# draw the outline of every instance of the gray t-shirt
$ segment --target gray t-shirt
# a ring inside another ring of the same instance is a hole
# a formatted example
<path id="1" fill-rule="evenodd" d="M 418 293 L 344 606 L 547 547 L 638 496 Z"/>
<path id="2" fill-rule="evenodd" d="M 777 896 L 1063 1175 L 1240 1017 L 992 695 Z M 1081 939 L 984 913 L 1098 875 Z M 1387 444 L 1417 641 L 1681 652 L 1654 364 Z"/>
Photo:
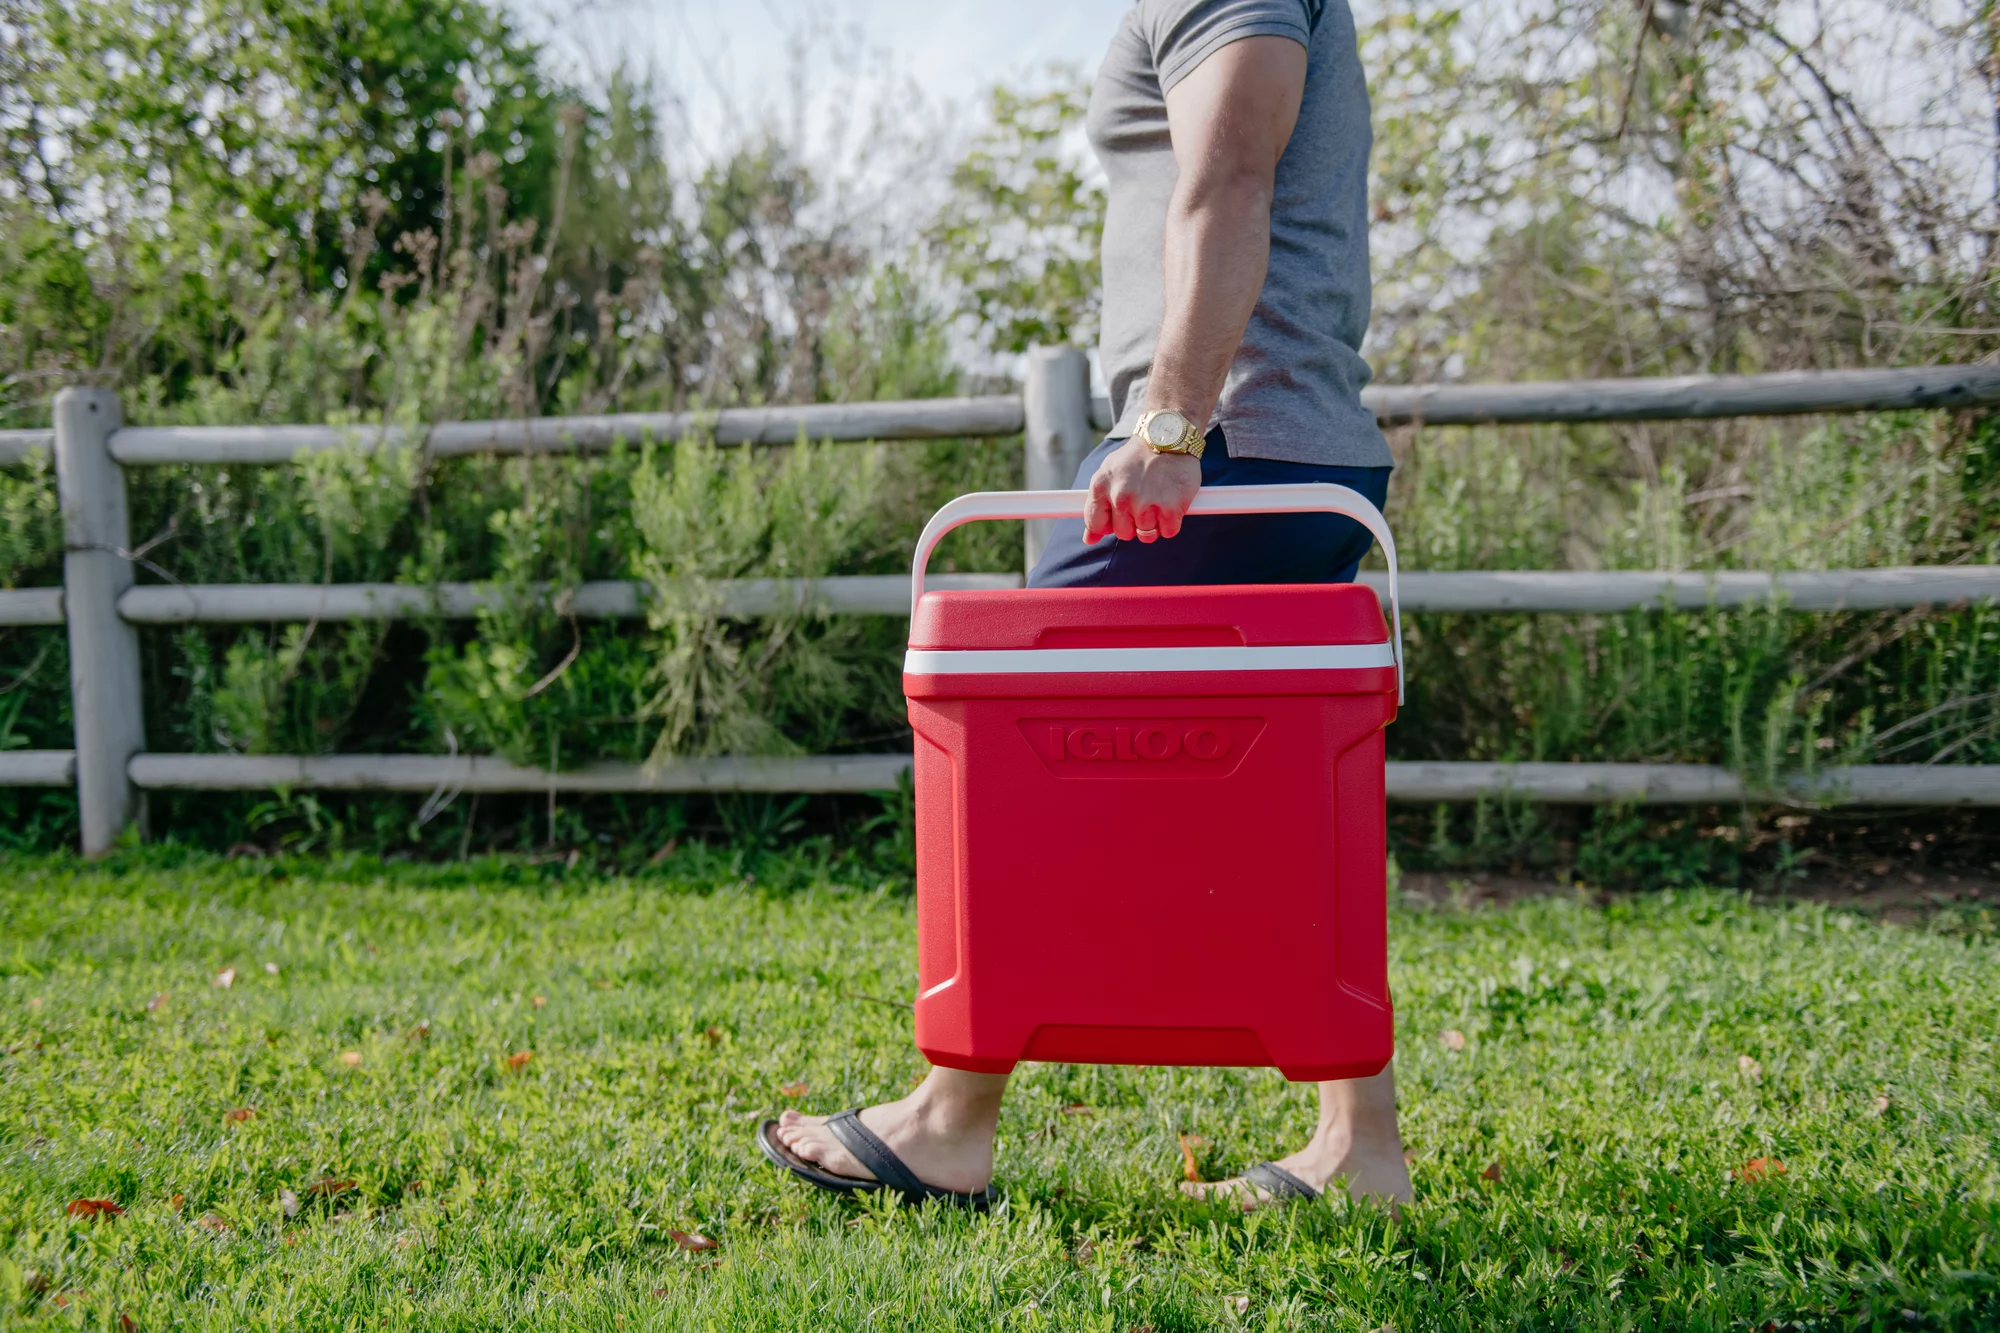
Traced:
<path id="1" fill-rule="evenodd" d="M 1218 48 L 1243 37 L 1268 34 L 1292 38 L 1308 48 L 1307 78 L 1297 124 L 1276 169 L 1269 269 L 1212 420 L 1224 428 L 1231 456 L 1353 466 L 1388 466 L 1393 461 L 1373 416 L 1359 401 L 1371 371 L 1358 353 L 1371 310 L 1366 195 L 1371 142 L 1370 110 L 1353 21 L 1345 0 L 1137 0 L 1122 21 L 1098 74 L 1087 115 L 1087 132 L 1108 176 L 1109 194 L 1103 238 L 1103 329 L 1099 353 L 1118 420 L 1113 436 L 1131 434 L 1142 409 L 1163 310 L 1163 232 L 1167 206 L 1178 177 L 1168 126 L 1164 94 Z"/>

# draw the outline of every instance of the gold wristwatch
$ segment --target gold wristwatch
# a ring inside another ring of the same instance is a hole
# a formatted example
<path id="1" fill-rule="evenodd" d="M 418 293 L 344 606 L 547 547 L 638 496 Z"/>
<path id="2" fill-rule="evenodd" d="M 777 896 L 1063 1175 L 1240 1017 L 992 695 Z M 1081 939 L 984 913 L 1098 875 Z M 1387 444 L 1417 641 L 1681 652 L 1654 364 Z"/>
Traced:
<path id="1" fill-rule="evenodd" d="M 1138 420 L 1134 434 L 1157 453 L 1184 454 L 1200 460 L 1205 448 L 1205 440 L 1201 431 L 1185 414 L 1168 407 L 1145 411 Z"/>

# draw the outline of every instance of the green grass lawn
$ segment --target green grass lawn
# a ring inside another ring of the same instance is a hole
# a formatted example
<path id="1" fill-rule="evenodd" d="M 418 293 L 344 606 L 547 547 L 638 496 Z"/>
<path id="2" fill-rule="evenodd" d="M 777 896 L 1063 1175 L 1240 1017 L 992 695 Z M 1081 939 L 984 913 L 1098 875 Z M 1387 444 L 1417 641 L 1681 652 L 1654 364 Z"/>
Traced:
<path id="1" fill-rule="evenodd" d="M 58 860 L 0 862 L 0 1324 L 108 1328 L 1185 1329 L 1993 1328 L 2000 1325 L 2000 933 L 1989 913 L 1891 927 L 1809 905 L 1765 909 L 1724 894 L 1662 894 L 1601 905 L 1556 898 L 1477 912 L 1399 910 L 1393 922 L 1403 1104 L 1418 1201 L 1398 1219 L 1332 1199 L 1247 1218 L 1178 1198 L 1179 1131 L 1201 1135 L 1210 1177 L 1288 1149 L 1311 1125 L 1312 1095 L 1267 1071 L 1026 1066 L 1001 1124 L 999 1207 L 988 1217 L 855 1204 L 806 1191 L 762 1162 L 753 1125 L 786 1104 L 822 1111 L 900 1094 L 922 1071 L 903 1008 L 914 981 L 913 915 L 908 895 L 829 883 L 801 861 L 765 863 L 754 882 L 698 846 L 644 880 L 566 879 L 559 868 L 134 860 L 120 870 Z M 126 1210 L 116 1218 L 72 1218 L 70 1201 L 103 1198 Z M 717 1249 L 683 1250 L 674 1231 L 713 1238 Z"/>

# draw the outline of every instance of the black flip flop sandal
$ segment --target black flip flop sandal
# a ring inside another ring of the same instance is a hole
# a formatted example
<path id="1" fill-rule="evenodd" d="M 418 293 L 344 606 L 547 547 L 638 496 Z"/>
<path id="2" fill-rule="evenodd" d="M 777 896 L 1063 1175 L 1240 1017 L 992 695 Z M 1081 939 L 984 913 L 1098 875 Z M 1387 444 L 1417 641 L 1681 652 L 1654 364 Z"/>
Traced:
<path id="1" fill-rule="evenodd" d="M 1278 1200 L 1298 1199 L 1303 1200 L 1317 1199 L 1320 1193 L 1297 1176 L 1272 1162 L 1258 1162 L 1242 1172 L 1240 1178 L 1265 1191 Z"/>
<path id="2" fill-rule="evenodd" d="M 980 1211 L 986 1210 L 997 1196 L 991 1186 L 977 1193 L 954 1192 L 929 1185 L 919 1180 L 899 1157 L 859 1119 L 860 1107 L 841 1112 L 827 1119 L 827 1129 L 875 1176 L 874 1180 L 834 1174 L 798 1156 L 776 1139 L 777 1120 L 764 1120 L 757 1131 L 757 1142 L 767 1158 L 783 1170 L 820 1189 L 843 1194 L 874 1192 L 886 1187 L 896 1190 L 907 1204 L 935 1200 Z"/>

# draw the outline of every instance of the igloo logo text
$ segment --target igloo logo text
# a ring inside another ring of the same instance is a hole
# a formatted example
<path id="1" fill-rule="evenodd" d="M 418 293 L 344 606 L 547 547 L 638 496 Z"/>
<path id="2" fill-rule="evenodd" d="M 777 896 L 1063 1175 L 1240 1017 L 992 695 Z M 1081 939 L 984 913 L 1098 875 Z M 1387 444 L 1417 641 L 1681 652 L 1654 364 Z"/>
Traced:
<path id="1" fill-rule="evenodd" d="M 1069 777 L 1133 778 L 1142 776 L 1219 777 L 1232 773 L 1264 727 L 1264 719 L 1252 717 L 1156 717 L 1148 718 L 1053 718 L 1021 719 L 1019 726 L 1023 737 L 1052 774 Z"/>

